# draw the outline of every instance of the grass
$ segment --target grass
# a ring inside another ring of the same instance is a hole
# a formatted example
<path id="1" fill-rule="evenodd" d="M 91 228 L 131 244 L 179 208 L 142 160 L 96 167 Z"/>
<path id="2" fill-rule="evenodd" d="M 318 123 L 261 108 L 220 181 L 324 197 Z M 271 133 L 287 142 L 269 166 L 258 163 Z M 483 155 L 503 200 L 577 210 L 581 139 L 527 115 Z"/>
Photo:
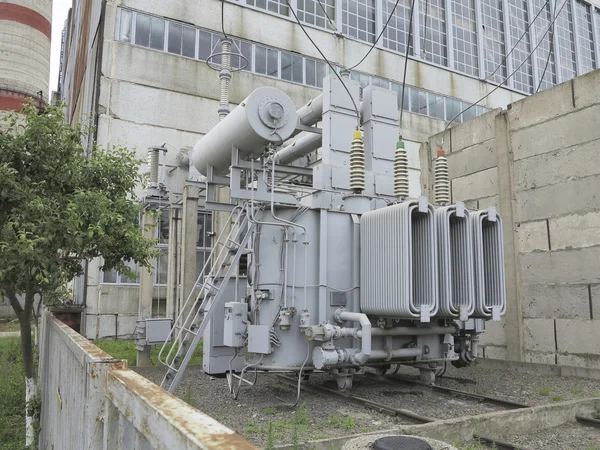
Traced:
<path id="1" fill-rule="evenodd" d="M 278 411 L 277 410 L 275 407 L 265 408 L 264 413 L 266 415 L 276 415 Z"/>
<path id="2" fill-rule="evenodd" d="M 600 450 L 600 445 L 591 443 L 589 443 L 585 450 Z"/>
<path id="3" fill-rule="evenodd" d="M 340 428 L 344 429 L 349 430 L 356 428 L 356 424 L 353 418 L 349 416 L 345 417 L 335 414 L 330 414 L 327 424 L 329 427 L 336 428 Z"/>
<path id="4" fill-rule="evenodd" d="M 570 388 L 569 392 L 574 395 L 578 395 L 582 394 L 583 390 L 583 388 L 577 386 L 575 387 Z"/>
<path id="5" fill-rule="evenodd" d="M 137 365 L 136 364 L 137 353 L 135 343 L 134 341 L 125 340 L 103 339 L 94 341 L 94 344 L 116 359 L 127 359 L 129 367 Z M 202 341 L 200 341 L 189 363 L 191 365 L 198 365 L 202 364 Z M 151 365 L 159 365 L 158 356 L 160 349 L 164 346 L 160 345 L 151 349 Z M 171 348 L 172 344 L 166 344 L 166 352 Z"/>
<path id="6" fill-rule="evenodd" d="M 600 403 L 596 403 L 594 409 L 594 410 L 592 413 L 592 417 L 597 420 L 600 420 Z"/>
<path id="7" fill-rule="evenodd" d="M 493 450 L 497 450 L 497 448 L 494 444 L 492 447 L 487 447 L 489 446 L 485 445 L 479 441 L 478 441 L 467 444 L 466 446 L 454 445 L 460 450 L 487 450 L 491 448 Z"/>
<path id="8" fill-rule="evenodd" d="M 543 396 L 549 396 L 552 392 L 552 390 L 550 388 L 546 387 L 541 387 L 538 389 L 538 393 Z"/>
<path id="9" fill-rule="evenodd" d="M 20 326 L 18 321 L 12 321 L 8 322 L 1 322 L 0 325 L 0 332 L 16 332 L 20 331 Z"/>
<path id="10" fill-rule="evenodd" d="M 563 401 L 563 397 L 559 395 L 558 395 L 551 397 L 551 400 L 555 402 L 559 402 Z"/>
<path id="11" fill-rule="evenodd" d="M 1 338 L 0 344 L 0 445 L 3 450 L 23 450 L 25 446 L 25 383 L 19 338 Z"/>

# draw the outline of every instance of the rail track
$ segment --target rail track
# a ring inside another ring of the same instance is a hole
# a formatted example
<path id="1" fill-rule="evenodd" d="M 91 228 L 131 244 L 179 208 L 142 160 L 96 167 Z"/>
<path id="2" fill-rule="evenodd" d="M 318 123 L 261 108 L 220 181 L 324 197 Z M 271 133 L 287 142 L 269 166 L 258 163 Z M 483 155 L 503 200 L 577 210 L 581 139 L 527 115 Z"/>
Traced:
<path id="1" fill-rule="evenodd" d="M 392 416 L 398 417 L 416 424 L 423 424 L 435 422 L 441 419 L 438 419 L 424 416 L 405 409 L 397 408 L 357 396 L 350 393 L 340 391 L 309 383 L 305 381 L 301 385 L 302 390 L 334 399 L 350 405 L 362 407 Z M 389 385 L 408 385 L 430 390 L 444 395 L 469 399 L 509 409 L 521 409 L 530 407 L 529 405 L 499 398 L 435 385 L 428 385 L 422 382 L 401 377 L 395 377 L 367 374 L 368 379 Z M 474 438 L 499 450 L 530 450 L 528 448 L 485 436 L 474 434 Z M 582 425 L 600 429 L 600 420 L 593 419 L 581 416 L 576 416 L 577 422 Z M 297 387 L 297 379 L 281 375 L 276 375 L 277 381 L 292 387 Z"/>

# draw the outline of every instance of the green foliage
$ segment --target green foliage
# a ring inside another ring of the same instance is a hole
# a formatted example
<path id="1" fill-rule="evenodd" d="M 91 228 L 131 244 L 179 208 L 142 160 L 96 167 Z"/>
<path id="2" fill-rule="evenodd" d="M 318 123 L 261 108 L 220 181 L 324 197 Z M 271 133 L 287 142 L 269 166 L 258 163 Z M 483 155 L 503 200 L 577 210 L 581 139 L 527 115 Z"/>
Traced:
<path id="1" fill-rule="evenodd" d="M 128 361 L 128 365 L 132 367 L 136 365 L 137 353 L 135 343 L 134 341 L 124 340 L 101 339 L 94 341 L 94 344 L 116 359 L 124 359 Z M 202 340 L 200 340 L 189 363 L 191 365 L 201 365 L 203 360 L 203 349 Z M 151 349 L 151 365 L 159 365 L 158 355 L 163 345 L 159 345 Z M 166 353 L 173 344 L 166 344 L 165 351 Z"/>
<path id="2" fill-rule="evenodd" d="M 356 428 L 356 424 L 354 420 L 351 416 L 344 417 L 337 414 L 330 414 L 328 419 L 327 426 L 335 428 L 340 428 L 348 430 Z"/>
<path id="3" fill-rule="evenodd" d="M 265 450 L 274 450 L 275 446 L 275 440 L 273 426 L 273 422 L 270 422 L 268 426 L 268 431 L 265 446 Z"/>
<path id="4" fill-rule="evenodd" d="M 585 450 L 600 450 L 600 446 L 599 444 L 589 443 Z"/>
<path id="5" fill-rule="evenodd" d="M 570 389 L 569 392 L 574 395 L 578 395 L 582 394 L 583 390 L 584 389 L 578 386 L 575 386 Z"/>
<path id="6" fill-rule="evenodd" d="M 557 402 L 563 401 L 563 397 L 559 395 L 556 395 L 551 398 L 552 401 Z"/>
<path id="7" fill-rule="evenodd" d="M 42 115 L 34 106 L 24 106 L 20 116 L 11 113 L 0 121 L 0 178 L 0 293 L 10 295 L 24 293 L 29 297 L 39 293 L 47 304 L 64 299 L 66 282 L 83 273 L 81 261 L 103 256 L 105 270 L 114 268 L 123 273 L 130 273 L 124 262 L 133 260 L 148 267 L 156 253 L 154 240 L 143 237 L 138 225 L 140 206 L 135 203 L 135 189 L 143 180 L 134 152 L 123 148 L 102 149 L 94 145 L 84 150 L 81 142 L 87 130 L 82 127 L 71 127 L 66 123 L 61 107 L 48 107 Z"/>
<path id="8" fill-rule="evenodd" d="M 1 376 L 0 389 L 0 447 L 4 450 L 22 450 L 25 446 L 25 379 L 20 348 L 20 342 L 18 338 L 1 338 L 0 343 L 0 372 Z"/>
<path id="9" fill-rule="evenodd" d="M 267 415 L 276 415 L 278 411 L 277 410 L 275 407 L 269 407 L 264 410 L 264 414 Z"/>
<path id="10" fill-rule="evenodd" d="M 538 393 L 543 396 L 548 396 L 550 395 L 552 391 L 550 388 L 546 387 L 541 387 L 538 389 Z"/>
<path id="11" fill-rule="evenodd" d="M 249 422 L 244 429 L 244 433 L 249 434 L 256 434 L 260 433 L 261 430 L 259 426 L 254 422 Z"/>

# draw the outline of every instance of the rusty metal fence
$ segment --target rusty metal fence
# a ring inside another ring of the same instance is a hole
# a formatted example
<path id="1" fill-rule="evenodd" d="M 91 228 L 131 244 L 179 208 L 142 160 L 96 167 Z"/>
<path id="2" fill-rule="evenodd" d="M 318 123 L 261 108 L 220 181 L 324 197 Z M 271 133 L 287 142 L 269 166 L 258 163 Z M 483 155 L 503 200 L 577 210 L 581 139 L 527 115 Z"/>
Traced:
<path id="1" fill-rule="evenodd" d="M 127 361 L 116 360 L 47 312 L 42 317 L 40 348 L 40 385 L 42 403 L 39 449 L 69 450 L 164 449 L 174 450 L 217 449 L 221 450 L 238 449 L 256 449 L 253 445 L 233 431 L 172 395 L 150 381 L 127 368 Z"/>

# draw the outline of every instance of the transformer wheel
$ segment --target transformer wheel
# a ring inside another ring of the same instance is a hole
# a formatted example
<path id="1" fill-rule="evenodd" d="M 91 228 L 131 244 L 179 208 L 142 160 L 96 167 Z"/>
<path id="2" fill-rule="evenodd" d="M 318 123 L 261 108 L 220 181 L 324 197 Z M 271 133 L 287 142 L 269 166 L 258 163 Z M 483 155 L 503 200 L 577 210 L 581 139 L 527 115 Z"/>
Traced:
<path id="1" fill-rule="evenodd" d="M 435 371 L 430 369 L 420 369 L 420 378 L 421 382 L 427 385 L 434 385 L 435 383 L 435 377 L 436 379 Z"/>

